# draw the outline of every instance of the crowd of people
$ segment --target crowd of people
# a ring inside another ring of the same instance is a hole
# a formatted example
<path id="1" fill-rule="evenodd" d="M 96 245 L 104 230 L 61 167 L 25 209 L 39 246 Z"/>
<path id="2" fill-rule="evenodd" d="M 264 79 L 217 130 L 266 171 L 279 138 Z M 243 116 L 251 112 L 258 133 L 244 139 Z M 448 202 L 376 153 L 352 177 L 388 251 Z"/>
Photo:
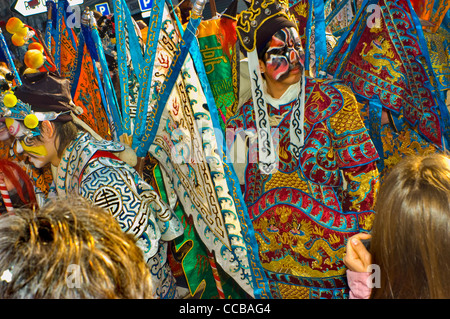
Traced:
<path id="1" fill-rule="evenodd" d="M 0 298 L 107 298 L 158 299 L 207 298 L 346 299 L 450 298 L 445 269 L 450 267 L 444 253 L 449 242 L 450 210 L 450 157 L 439 144 L 426 153 L 406 154 L 382 173 L 379 164 L 385 159 L 375 143 L 360 103 L 350 85 L 333 77 L 311 77 L 308 68 L 309 55 L 301 39 L 300 27 L 290 12 L 288 0 L 247 2 L 247 9 L 237 14 L 223 16 L 235 21 L 234 30 L 241 52 L 233 52 L 240 59 L 240 97 L 236 97 L 237 107 L 223 114 L 213 110 L 195 52 L 174 86 L 180 96 L 167 98 L 160 111 L 151 109 L 161 107 L 159 95 L 168 84 L 161 86 L 156 99 L 149 99 L 151 121 L 155 121 L 154 140 L 145 152 L 143 168 L 136 144 L 111 136 L 100 136 L 99 129 L 80 120 L 79 105 L 75 105 L 71 79 L 52 71 L 20 72 L 20 82 L 9 74 L 1 93 L 0 104 L 5 132 L 0 163 L 0 188 L 2 199 L 0 222 Z M 115 88 L 118 106 L 124 103 L 123 94 L 141 93 L 146 82 L 137 75 L 138 90 L 123 90 L 123 83 L 117 79 L 104 93 Z M 183 22 L 177 26 L 174 11 L 165 14 L 168 30 L 189 31 L 189 17 L 183 12 Z M 170 55 L 159 49 L 149 87 L 161 85 L 159 62 Z M 205 138 L 205 117 L 216 130 L 213 140 Z M 109 54 L 109 69 L 120 68 L 120 55 Z M 109 28 L 117 27 L 119 20 L 97 14 L 97 21 L 111 21 Z M 145 40 L 139 44 L 150 46 L 151 26 L 136 27 L 145 30 Z M 223 155 L 219 151 L 221 114 L 225 138 Z M 191 140 L 188 148 L 176 148 L 182 138 Z M 175 43 L 163 33 L 159 35 L 167 47 Z M 197 70 L 199 81 L 191 82 L 195 74 L 185 70 Z M 212 298 L 207 289 L 212 281 L 215 291 Z M 141 105 L 140 96 L 136 100 L 136 111 Z M 128 61 L 130 67 L 144 62 Z M 187 258 L 189 252 L 196 253 L 196 258 Z M 185 152 L 195 153 L 197 162 Z M 110 75 L 103 74 L 98 85 Z M 119 39 L 107 44 L 110 49 Z M 196 107 L 197 99 L 206 102 Z M 130 37 L 127 48 L 134 43 Z M 211 272 L 211 282 L 205 277 Z"/>

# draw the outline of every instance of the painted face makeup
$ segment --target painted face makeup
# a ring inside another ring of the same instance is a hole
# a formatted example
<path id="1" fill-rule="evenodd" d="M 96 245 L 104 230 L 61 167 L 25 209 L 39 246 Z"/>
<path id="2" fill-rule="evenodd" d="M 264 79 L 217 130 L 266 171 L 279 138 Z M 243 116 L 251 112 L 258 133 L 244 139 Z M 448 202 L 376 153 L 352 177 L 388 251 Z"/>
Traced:
<path id="1" fill-rule="evenodd" d="M 6 118 L 5 120 L 5 124 L 7 127 L 10 135 L 17 137 L 21 136 L 25 134 L 25 128 L 19 123 L 20 122 L 10 118 Z"/>
<path id="2" fill-rule="evenodd" d="M 29 160 L 35 167 L 40 168 L 44 166 L 48 163 L 48 157 L 47 159 L 48 152 L 45 146 L 40 142 L 36 142 L 36 139 L 32 137 L 28 137 L 26 133 L 27 129 L 25 128 L 23 124 L 18 121 L 9 118 L 5 118 L 5 123 L 8 128 L 9 134 L 13 135 L 17 141 L 16 145 L 16 149 L 18 153 L 24 153 L 28 156 Z"/>
<path id="3" fill-rule="evenodd" d="M 300 73 L 301 69 L 304 65 L 305 56 L 301 45 L 300 38 L 296 29 L 292 27 L 282 29 L 272 36 L 271 42 L 266 54 L 266 73 L 274 79 L 278 81 L 281 81 L 286 78 L 292 73 Z"/>
<path id="4" fill-rule="evenodd" d="M 10 138 L 10 136 L 8 128 L 6 125 L 7 124 L 3 121 L 0 121 L 0 141 L 4 141 Z"/>
<path id="5" fill-rule="evenodd" d="M 36 146 L 32 145 L 26 145 L 30 143 L 25 142 L 26 138 L 25 140 L 20 140 L 21 148 L 22 146 L 23 151 L 29 154 L 37 156 L 45 156 L 47 155 L 47 151 L 44 145 L 40 145 Z"/>
<path id="6" fill-rule="evenodd" d="M 47 150 L 44 145 L 34 145 L 34 143 L 27 142 L 27 138 L 20 140 L 17 147 L 17 151 L 20 153 L 21 151 L 26 153 L 30 162 L 37 168 L 41 168 L 47 164 L 49 160 L 48 160 L 47 156 L 48 154 Z"/>

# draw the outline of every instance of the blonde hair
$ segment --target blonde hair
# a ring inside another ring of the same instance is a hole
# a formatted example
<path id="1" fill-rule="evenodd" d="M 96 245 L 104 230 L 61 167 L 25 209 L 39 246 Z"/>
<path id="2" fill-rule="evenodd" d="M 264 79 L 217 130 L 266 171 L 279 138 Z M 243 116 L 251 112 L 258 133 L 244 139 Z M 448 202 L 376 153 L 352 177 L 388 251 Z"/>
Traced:
<path id="1" fill-rule="evenodd" d="M 375 209 L 377 214 L 374 222 L 371 249 L 374 264 L 379 265 L 381 274 L 381 288 L 372 290 L 372 298 L 450 298 L 450 259 L 447 253 L 450 249 L 450 158 L 442 153 L 425 156 L 413 156 L 405 159 L 395 166 L 381 186 Z"/>
<path id="2" fill-rule="evenodd" d="M 6 298 L 120 298 L 152 298 L 152 288 L 149 270 L 142 253 L 131 237 L 123 232 L 117 222 L 109 213 L 81 198 L 66 198 L 51 202 L 37 212 L 27 209 L 18 209 L 11 215 L 5 215 L 0 218 L 0 275 L 9 273 L 12 278 L 0 280 L 0 298 Z M 78 278 L 79 286 L 74 285 L 74 280 L 70 271 L 73 265 L 79 267 Z"/>

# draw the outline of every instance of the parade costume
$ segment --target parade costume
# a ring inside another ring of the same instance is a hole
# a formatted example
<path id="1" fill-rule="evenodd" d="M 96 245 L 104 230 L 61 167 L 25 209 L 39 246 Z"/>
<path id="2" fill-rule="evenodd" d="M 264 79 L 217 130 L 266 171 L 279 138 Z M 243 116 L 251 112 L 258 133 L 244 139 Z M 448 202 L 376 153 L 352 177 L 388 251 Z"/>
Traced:
<path id="1" fill-rule="evenodd" d="M 271 107 L 270 118 L 282 117 L 281 122 L 276 126 L 279 130 L 279 167 L 277 172 L 271 175 L 261 174 L 257 163 L 247 163 L 245 174 L 245 198 L 257 237 L 260 249 L 260 258 L 269 278 L 275 283 L 272 293 L 280 298 L 344 297 L 346 293 L 345 269 L 342 262 L 346 239 L 356 233 L 370 230 L 374 216 L 372 208 L 377 187 L 377 172 L 375 162 L 378 156 L 355 107 L 356 102 L 349 89 L 342 85 L 308 80 L 307 89 L 307 103 L 319 95 L 324 103 L 318 103 L 305 112 L 305 126 L 307 138 L 299 161 L 288 151 L 290 110 L 294 101 L 281 106 L 279 110 Z M 249 101 L 242 108 L 240 113 L 228 122 L 228 129 L 254 130 L 253 102 Z M 350 185 L 347 192 L 343 187 L 345 180 Z M 335 98 L 332 103 L 330 96 Z"/>
<path id="2" fill-rule="evenodd" d="M 224 139 L 216 136 L 222 133 L 215 107 L 205 95 L 211 91 L 205 77 L 200 80 L 196 70 L 202 66 L 200 52 L 194 39 L 190 48 L 181 31 L 173 22 L 165 1 L 155 1 L 151 16 L 158 18 L 158 23 L 150 26 L 149 34 L 159 34 L 154 37 L 148 37 L 144 55 L 139 59 L 140 49 L 130 44 L 130 54 L 137 58 L 132 60 L 139 85 L 138 103 L 133 123 L 124 121 L 131 115 L 127 110 L 127 104 L 118 114 L 108 113 L 109 119 L 113 119 L 112 135 L 115 140 L 131 130 L 137 134 L 132 137 L 138 157 L 155 159 L 158 164 L 153 172 L 144 173 L 157 175 L 158 191 L 164 196 L 172 209 L 177 212 L 187 228 L 182 239 L 176 241 L 176 253 L 181 252 L 183 270 L 190 269 L 186 274 L 191 296 L 200 297 L 205 284 L 201 278 L 188 278 L 192 275 L 212 272 L 204 269 L 203 255 L 207 257 L 214 276 L 212 283 L 220 298 L 249 296 L 257 298 L 269 298 L 267 281 L 260 267 L 255 239 L 239 187 L 235 181 L 232 167 L 226 161 Z M 108 67 L 95 24 L 89 23 L 90 28 L 82 29 L 84 40 L 88 39 L 88 31 L 94 41 L 105 78 Z M 79 189 L 86 196 L 96 195 L 83 187 L 91 188 L 68 173 L 67 179 L 68 185 L 57 183 L 59 194 L 67 186 L 73 191 Z M 115 15 L 116 24 L 123 23 L 131 27 L 125 1 L 116 1 L 117 8 L 123 14 Z M 71 166 L 77 158 L 65 158 L 66 153 L 62 158 L 56 175 L 65 174 L 64 170 L 81 169 L 77 166 Z M 113 167 L 111 158 L 103 154 L 100 159 L 93 158 L 92 162 L 101 171 Z M 85 141 L 81 144 L 72 141 L 73 152 L 78 152 L 78 146 L 90 154 L 93 142 Z M 156 295 L 161 298 L 174 296 L 173 286 L 162 286 Z M 115 95 L 109 81 L 104 81 L 107 101 L 114 101 Z M 162 255 L 161 259 L 166 260 L 166 246 L 161 245 L 155 256 Z M 192 58 L 187 53 L 186 64 L 179 54 L 179 47 L 184 52 L 194 53 Z M 126 60 L 119 59 L 119 70 L 126 70 Z M 90 157 L 82 152 L 80 166 Z M 155 268 L 160 274 L 167 269 L 164 265 Z M 196 34 L 189 27 L 184 35 L 191 36 Z M 186 159 L 184 151 L 186 147 L 193 157 Z M 134 43 L 133 32 L 128 32 L 130 43 Z M 163 88 L 167 89 L 165 98 L 160 97 Z M 153 143 L 147 143 L 149 134 L 153 135 Z M 83 21 L 93 21 L 87 13 Z M 122 44 L 123 34 L 115 39 Z M 127 71 L 118 73 L 120 77 L 127 75 Z M 94 145 L 103 144 L 93 135 L 96 141 Z M 194 20 L 198 21 L 202 18 L 197 14 Z M 189 244 L 194 244 L 193 249 L 188 250 Z M 157 231 L 149 236 L 158 237 Z M 28 127 L 27 132 L 33 134 L 33 130 Z M 168 89 L 166 84 L 176 84 Z M 85 142 L 91 146 L 82 147 Z M 167 278 L 169 285 L 174 282 Z M 164 278 L 154 284 L 157 286 Z M 205 293 L 206 297 L 215 295 Z M 151 253 L 156 249 L 153 244 Z M 191 236 L 192 230 L 197 234 Z M 193 143 L 185 143 L 188 139 Z M 91 177 L 97 173 L 92 172 Z"/>
<path id="3" fill-rule="evenodd" d="M 205 296 L 225 298 L 249 296 L 257 298 L 268 298 L 268 286 L 255 251 L 257 248 L 251 226 L 246 222 L 247 214 L 240 190 L 235 182 L 233 169 L 227 163 L 223 143 L 224 139 L 208 133 L 221 129 L 215 107 L 205 95 L 210 91 L 206 77 L 198 78 L 197 69 L 202 66 L 200 52 L 194 39 L 192 46 L 186 45 L 182 30 L 173 21 L 165 1 L 156 1 L 152 8 L 152 17 L 159 22 L 151 25 L 148 32 L 155 37 L 148 37 L 144 54 L 135 43 L 134 27 L 125 1 L 115 1 L 116 42 L 118 50 L 119 84 L 128 83 L 125 77 L 131 73 L 127 58 L 127 48 L 132 57 L 133 71 L 139 83 L 138 95 L 128 86 L 120 86 L 122 98 L 132 95 L 137 98 L 136 114 L 130 113 L 130 104 L 124 103 L 120 111 L 109 74 L 109 67 L 99 34 L 91 13 L 85 11 L 79 36 L 79 57 L 91 54 L 94 72 L 98 61 L 103 71 L 101 81 L 96 76 L 103 105 L 108 115 L 111 137 L 115 140 L 128 141 L 126 134 L 133 133 L 133 146 L 140 159 L 157 160 L 154 170 L 143 174 L 159 176 L 153 183 L 187 227 L 183 237 L 175 242 L 176 259 L 179 251 L 182 258 L 183 270 L 190 269 L 186 274 L 190 296 L 200 297 L 204 288 L 203 274 L 208 276 Z M 199 162 L 192 161 L 185 162 L 182 156 L 185 145 Z M 157 293 L 160 298 L 174 296 L 173 291 L 164 285 Z M 123 39 L 126 33 L 121 26 L 128 26 L 129 47 Z M 186 64 L 178 53 L 179 48 L 188 56 Z M 195 34 L 189 26 L 185 35 L 195 39 Z M 33 135 L 33 129 L 27 128 L 31 140 L 40 134 Z M 192 138 L 193 144 L 184 144 L 184 137 Z M 167 89 L 165 98 L 159 96 L 163 88 Z M 153 135 L 154 143 L 147 143 L 149 134 Z M 201 11 L 193 20 L 200 22 Z M 19 138 L 24 143 L 26 134 L 22 134 Z M 165 261 L 164 246 L 160 253 Z M 58 120 L 68 114 L 58 114 Z M 168 89 L 166 84 L 176 84 Z M 62 193 L 61 184 L 57 192 Z M 196 55 L 191 58 L 187 52 Z M 188 250 L 190 244 L 194 244 L 193 248 Z M 31 109 L 25 108 L 26 112 L 30 113 Z M 38 152 L 44 154 L 41 147 Z M 92 195 L 85 191 L 86 196 Z M 96 163 L 101 160 L 93 159 Z M 70 183 L 78 182 L 74 179 Z M 158 268 L 162 272 L 164 268 Z"/>
<path id="4" fill-rule="evenodd" d="M 35 194 L 38 206 L 41 206 L 49 196 L 51 197 L 54 193 L 54 184 L 52 184 L 52 177 L 50 167 L 46 167 L 38 169 L 26 162 L 26 158 L 21 154 L 18 153 L 13 146 L 13 138 L 10 134 L 4 118 L 0 118 L 0 159 L 8 160 L 19 164 L 33 182 Z M 8 91 L 13 87 L 16 81 L 13 81 L 14 78 L 7 68 L 1 68 L 0 78 L 1 90 Z"/>
<path id="5" fill-rule="evenodd" d="M 243 105 L 236 115 L 228 120 L 227 129 L 235 134 L 232 139 L 227 139 L 230 151 L 237 146 L 237 153 L 245 152 L 245 169 L 241 181 L 245 189 L 244 195 L 259 247 L 259 257 L 270 284 L 272 298 L 344 298 L 348 296 L 348 289 L 345 277 L 345 267 L 342 260 L 347 238 L 358 232 L 371 230 L 374 214 L 372 208 L 378 187 L 378 172 L 376 166 L 378 155 L 358 112 L 357 103 L 350 89 L 338 81 L 313 80 L 304 76 L 301 82 L 290 86 L 280 99 L 275 99 L 266 93 L 265 81 L 256 80 L 257 73 L 255 69 L 249 69 L 250 81 L 262 83 L 262 87 L 253 87 L 253 98 Z M 271 34 L 276 32 L 271 20 L 272 16 L 290 18 L 283 10 L 283 2 L 263 1 L 260 9 L 255 3 L 241 15 L 238 25 L 241 43 L 247 49 L 250 65 L 252 57 L 251 52 L 257 45 L 261 25 L 266 23 L 272 27 Z M 261 158 L 261 148 L 269 145 L 258 131 L 266 129 L 258 120 L 258 116 L 270 125 L 275 160 Z M 293 121 L 300 120 L 301 138 L 293 141 Z M 263 102 L 267 102 L 267 117 L 258 114 Z M 275 169 L 267 173 L 267 163 L 275 164 Z M 250 13 L 265 12 L 259 16 Z M 295 113 L 302 112 L 302 117 Z"/>
<path id="6" fill-rule="evenodd" d="M 90 200 L 95 204 L 109 210 L 119 223 L 123 231 L 132 234 L 137 240 L 137 244 L 142 250 L 151 271 L 154 287 L 158 287 L 154 294 L 159 298 L 174 298 L 176 294 L 176 288 L 174 279 L 167 261 L 167 246 L 169 241 L 179 236 L 183 232 L 183 227 L 178 219 L 150 186 L 141 179 L 134 169 L 112 154 L 125 150 L 122 145 L 108 141 L 97 141 L 88 133 L 80 133 L 77 139 L 67 149 L 57 169 L 55 178 L 58 195 L 63 196 L 67 194 L 78 194 Z"/>
<path id="7" fill-rule="evenodd" d="M 150 99 L 150 104 L 145 133 L 142 137 L 155 136 L 147 152 L 159 163 L 162 185 L 161 189 L 167 196 L 169 205 L 174 209 L 181 207 L 186 223 L 185 234 L 177 244 L 177 249 L 189 241 L 195 246 L 183 259 L 184 270 L 192 269 L 195 273 L 195 264 L 203 262 L 195 254 L 198 249 L 205 249 L 212 261 L 211 268 L 219 268 L 238 285 L 239 289 L 232 289 L 242 296 L 244 292 L 253 298 L 270 298 L 267 280 L 261 270 L 254 235 L 234 172 L 233 167 L 227 162 L 223 133 L 213 99 L 207 99 L 212 90 L 208 87 L 208 81 L 199 70 L 204 66 L 196 41 L 192 41 L 189 52 L 178 74 L 173 69 L 180 59 L 180 52 L 188 47 L 179 48 L 181 44 L 185 45 L 185 36 L 192 36 L 193 32 L 189 25 L 180 36 L 166 6 L 164 6 L 163 20 L 153 71 L 152 83 L 157 89 Z M 222 278 L 218 278 L 217 287 L 220 298 L 228 298 L 237 294 L 228 294 L 226 287 L 220 292 Z M 198 289 L 196 279 L 191 282 L 188 274 L 187 280 L 194 285 L 188 287 L 192 296 Z M 159 95 L 163 93 L 163 87 L 169 93 L 166 100 Z M 196 240 L 191 241 L 190 231 L 196 231 Z M 173 85 L 173 90 L 166 89 L 169 85 Z M 134 135 L 135 140 L 139 142 L 138 136 Z M 153 31 L 150 24 L 149 34 Z M 195 18 L 191 17 L 190 22 Z"/>

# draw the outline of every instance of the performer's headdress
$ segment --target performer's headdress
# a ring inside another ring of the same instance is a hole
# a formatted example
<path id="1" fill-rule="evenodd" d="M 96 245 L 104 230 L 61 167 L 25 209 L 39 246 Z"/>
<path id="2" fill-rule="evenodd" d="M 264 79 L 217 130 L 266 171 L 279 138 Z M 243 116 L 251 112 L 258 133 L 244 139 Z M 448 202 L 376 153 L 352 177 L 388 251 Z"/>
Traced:
<path id="1" fill-rule="evenodd" d="M 289 12 L 289 5 L 288 0 L 253 0 L 248 9 L 241 12 L 236 27 L 242 50 L 246 53 L 248 60 L 249 72 L 252 90 L 253 102 L 255 110 L 255 119 L 258 137 L 259 165 L 263 172 L 270 173 L 276 168 L 276 158 L 275 149 L 271 134 L 266 100 L 264 96 L 263 83 L 258 60 L 258 56 L 275 33 L 284 28 L 291 27 L 298 29 L 295 19 Z M 303 72 L 299 96 L 293 108 L 291 117 L 290 130 L 290 134 L 291 148 L 295 156 L 299 158 L 299 153 L 304 141 L 303 127 L 304 119 L 304 101 L 305 85 L 306 81 L 303 68 Z"/>
<path id="2" fill-rule="evenodd" d="M 49 72 L 41 72 L 39 73 L 32 73 L 24 75 L 22 79 L 22 85 L 12 90 L 7 90 L 0 93 L 0 117 L 4 118 L 10 134 L 19 139 L 28 138 L 41 135 L 38 123 L 46 120 L 65 123 L 71 121 L 75 124 L 91 134 L 98 141 L 103 140 L 94 130 L 77 116 L 83 113 L 83 109 L 79 106 L 75 105 L 72 99 L 70 88 L 70 81 L 56 74 Z M 132 166 L 135 166 L 136 156 L 134 152 L 128 147 L 125 152 L 121 152 L 118 156 Z"/>
<path id="3" fill-rule="evenodd" d="M 247 10 L 241 12 L 236 29 L 242 48 L 247 52 L 253 51 L 254 49 L 261 50 L 276 32 L 286 27 L 292 27 L 297 28 L 294 17 L 290 14 L 288 9 L 289 5 L 288 0 L 255 0 Z"/>
<path id="4" fill-rule="evenodd" d="M 8 127 L 11 135 L 19 137 L 25 135 L 30 137 L 40 135 L 39 122 L 46 120 L 62 122 L 67 122 L 73 120 L 72 112 L 79 114 L 81 110 L 73 104 L 70 91 L 70 81 L 55 74 L 44 72 L 39 73 L 25 74 L 22 79 L 22 85 L 16 88 L 15 91 L 9 90 L 2 92 L 0 96 L 0 115 L 6 118 L 9 123 Z"/>

